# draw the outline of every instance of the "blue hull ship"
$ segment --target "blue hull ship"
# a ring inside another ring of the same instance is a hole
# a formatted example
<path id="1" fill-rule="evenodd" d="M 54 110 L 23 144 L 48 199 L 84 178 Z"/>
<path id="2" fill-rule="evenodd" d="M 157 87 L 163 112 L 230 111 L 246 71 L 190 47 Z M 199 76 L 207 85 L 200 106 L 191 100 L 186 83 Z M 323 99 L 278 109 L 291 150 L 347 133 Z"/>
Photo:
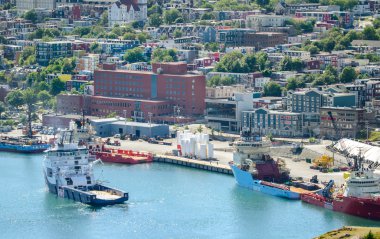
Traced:
<path id="1" fill-rule="evenodd" d="M 299 193 L 290 191 L 290 188 L 284 185 L 265 182 L 265 181 L 253 179 L 251 173 L 242 170 L 235 165 L 234 164 L 230 164 L 230 166 L 233 172 L 235 179 L 239 186 L 250 189 L 251 190 L 257 191 L 274 196 L 286 198 L 291 199 L 300 199 L 300 195 Z"/>
<path id="2" fill-rule="evenodd" d="M 30 145 L 14 144 L 2 142 L 0 142 L 0 151 L 10 152 L 23 153 L 31 154 L 32 153 L 41 153 L 48 149 L 50 146 L 50 144 L 44 144 L 46 143 Z"/>

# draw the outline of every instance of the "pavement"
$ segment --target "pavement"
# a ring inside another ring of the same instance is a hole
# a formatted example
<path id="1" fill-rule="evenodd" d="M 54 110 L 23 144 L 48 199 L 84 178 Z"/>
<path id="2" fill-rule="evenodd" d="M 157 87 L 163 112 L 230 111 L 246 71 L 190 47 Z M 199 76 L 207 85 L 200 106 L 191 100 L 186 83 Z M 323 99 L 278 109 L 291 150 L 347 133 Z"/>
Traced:
<path id="1" fill-rule="evenodd" d="M 279 155 L 285 162 L 291 173 L 291 176 L 296 177 L 301 177 L 309 180 L 312 176 L 317 175 L 320 181 L 328 181 L 332 178 L 338 185 L 344 183 L 343 172 L 323 173 L 316 170 L 310 169 L 311 164 L 306 163 L 302 158 L 298 159 L 297 156 L 292 157 L 289 153 L 288 155 Z M 161 154 L 172 153 L 172 150 L 177 149 L 176 139 L 166 139 L 165 142 L 172 142 L 171 146 L 168 145 L 152 144 L 142 140 L 138 140 L 134 141 L 115 139 L 111 137 L 111 141 L 118 140 L 121 144 L 120 148 L 138 151 L 144 151 L 156 154 Z M 228 145 L 229 141 L 218 141 L 214 140 L 210 142 L 214 145 L 214 157 L 218 162 L 220 164 L 228 166 L 228 162 L 233 161 L 233 156 L 232 147 Z M 333 156 L 333 153 L 326 148 L 327 145 L 331 144 L 331 141 L 322 141 L 321 144 L 308 145 L 304 145 L 305 148 L 321 155 L 325 154 Z M 334 154 L 336 161 L 336 164 L 346 164 L 346 160 L 342 155 Z M 16 130 L 2 135 L 8 135 L 17 136 L 22 135 L 22 130 Z M 43 140 L 47 140 L 54 137 L 53 135 L 37 135 L 42 137 Z M 195 125 L 192 125 L 191 130 L 194 130 L 199 126 Z M 210 164 L 217 163 L 212 161 L 211 160 Z M 204 131 L 210 131 L 208 129 Z"/>

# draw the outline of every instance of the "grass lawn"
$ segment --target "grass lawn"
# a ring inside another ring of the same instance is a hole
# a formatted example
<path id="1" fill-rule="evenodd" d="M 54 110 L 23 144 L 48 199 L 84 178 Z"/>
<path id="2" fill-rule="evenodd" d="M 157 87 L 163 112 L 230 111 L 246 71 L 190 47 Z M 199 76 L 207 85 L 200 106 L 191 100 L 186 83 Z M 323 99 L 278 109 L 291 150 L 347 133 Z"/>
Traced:
<path id="1" fill-rule="evenodd" d="M 319 239 L 359 239 L 363 238 L 371 231 L 373 234 L 375 239 L 380 239 L 380 227 L 353 227 L 349 226 L 351 227 L 346 227 L 328 232 L 316 238 Z"/>

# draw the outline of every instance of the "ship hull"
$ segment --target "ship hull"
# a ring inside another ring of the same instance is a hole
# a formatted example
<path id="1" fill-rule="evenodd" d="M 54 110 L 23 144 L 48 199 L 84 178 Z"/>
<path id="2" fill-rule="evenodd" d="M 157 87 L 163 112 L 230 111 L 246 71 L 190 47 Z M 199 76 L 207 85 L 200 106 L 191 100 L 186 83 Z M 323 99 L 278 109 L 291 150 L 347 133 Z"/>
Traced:
<path id="1" fill-rule="evenodd" d="M 1 146 L 0 144 L 0 152 L 4 152 L 21 153 L 28 154 L 41 153 L 48 149 L 51 146 L 47 144 L 42 145 L 30 146 L 11 145 L 6 145 L 2 144 Z"/>
<path id="2" fill-rule="evenodd" d="M 99 152 L 101 153 L 96 153 L 96 157 L 104 162 L 111 163 L 129 164 L 133 164 L 148 163 L 153 162 L 153 158 L 152 156 L 148 156 L 140 157 L 137 159 L 135 157 L 127 155 L 117 155 L 119 154 L 114 155 L 107 153 Z"/>
<path id="3" fill-rule="evenodd" d="M 102 206 L 118 204 L 122 204 L 129 199 L 129 195 L 119 190 L 111 188 L 101 185 L 97 184 L 92 186 L 86 191 L 68 187 L 66 186 L 61 187 L 61 189 L 58 189 L 57 185 L 53 184 L 49 182 L 45 175 L 45 181 L 48 188 L 49 192 L 58 196 L 78 202 L 83 203 L 94 206 Z M 111 192 L 120 196 L 118 199 L 108 200 L 99 198 L 89 192 L 89 190 L 106 191 Z"/>
<path id="4" fill-rule="evenodd" d="M 301 200 L 307 203 L 328 209 L 335 211 L 344 213 L 356 216 L 374 220 L 380 220 L 380 200 L 378 199 L 354 198 L 356 197 L 344 197 L 339 199 L 335 199 L 331 201 L 328 201 L 323 197 L 310 194 L 301 195 Z"/>
<path id="5" fill-rule="evenodd" d="M 289 199 L 296 199 L 294 200 L 300 199 L 300 194 L 289 190 L 287 190 L 280 188 L 273 187 L 261 184 L 261 182 L 262 181 L 253 179 L 251 174 L 248 172 L 242 170 L 236 166 L 232 164 L 230 166 L 233 172 L 236 181 L 239 186 L 250 189 L 251 190 L 257 191 L 274 196 L 281 197 Z"/>

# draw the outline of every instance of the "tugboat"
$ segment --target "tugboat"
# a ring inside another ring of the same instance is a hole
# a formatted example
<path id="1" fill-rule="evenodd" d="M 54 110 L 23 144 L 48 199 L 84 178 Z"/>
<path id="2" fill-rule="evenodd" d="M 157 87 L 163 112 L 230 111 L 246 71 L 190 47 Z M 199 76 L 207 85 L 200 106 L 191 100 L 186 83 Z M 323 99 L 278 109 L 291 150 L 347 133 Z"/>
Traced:
<path id="1" fill-rule="evenodd" d="M 43 163 L 43 169 L 46 183 L 50 192 L 64 198 L 71 199 L 75 201 L 95 206 L 118 204 L 122 203 L 128 200 L 128 193 L 102 185 L 95 180 L 92 167 L 94 163 L 89 163 L 90 154 L 88 149 L 84 146 L 80 146 L 73 141 L 74 137 L 72 130 L 62 130 L 56 143 L 54 146 L 46 151 L 46 156 Z"/>
<path id="2" fill-rule="evenodd" d="M 1 137 L 0 140 L 0 151 L 10 152 L 21 153 L 29 154 L 36 153 L 41 153 L 46 150 L 50 147 L 50 144 L 39 139 L 35 137 L 31 138 L 27 137 L 11 137 L 5 136 L 7 137 Z"/>
<path id="3" fill-rule="evenodd" d="M 153 162 L 153 154 L 149 153 L 138 152 L 130 150 L 117 149 L 109 148 L 105 148 L 103 145 L 102 151 L 96 153 L 96 157 L 100 159 L 104 162 L 115 163 L 127 164 L 131 164 L 148 163 Z"/>
<path id="4" fill-rule="evenodd" d="M 364 157 L 359 152 L 359 155 L 354 157 L 354 168 L 347 179 L 345 184 L 341 191 L 335 192 L 334 185 L 334 181 L 331 179 L 327 186 L 322 190 L 316 193 L 307 193 L 301 195 L 301 200 L 307 203 L 326 208 L 331 210 L 345 213 L 356 216 L 374 220 L 380 220 L 380 178 L 374 175 L 374 171 L 380 164 L 378 163 L 372 163 L 367 167 L 363 166 Z"/>
<path id="5" fill-rule="evenodd" d="M 289 169 L 286 168 L 284 160 L 274 160 L 269 154 L 271 142 L 262 138 L 261 136 L 251 136 L 250 131 L 245 129 L 242 132 L 240 140 L 233 142 L 234 147 L 233 160 L 230 165 L 238 185 L 253 190 L 258 191 L 275 196 L 291 199 L 300 199 L 300 193 L 304 193 L 320 189 L 316 184 L 301 182 L 292 183 L 289 174 Z"/>

